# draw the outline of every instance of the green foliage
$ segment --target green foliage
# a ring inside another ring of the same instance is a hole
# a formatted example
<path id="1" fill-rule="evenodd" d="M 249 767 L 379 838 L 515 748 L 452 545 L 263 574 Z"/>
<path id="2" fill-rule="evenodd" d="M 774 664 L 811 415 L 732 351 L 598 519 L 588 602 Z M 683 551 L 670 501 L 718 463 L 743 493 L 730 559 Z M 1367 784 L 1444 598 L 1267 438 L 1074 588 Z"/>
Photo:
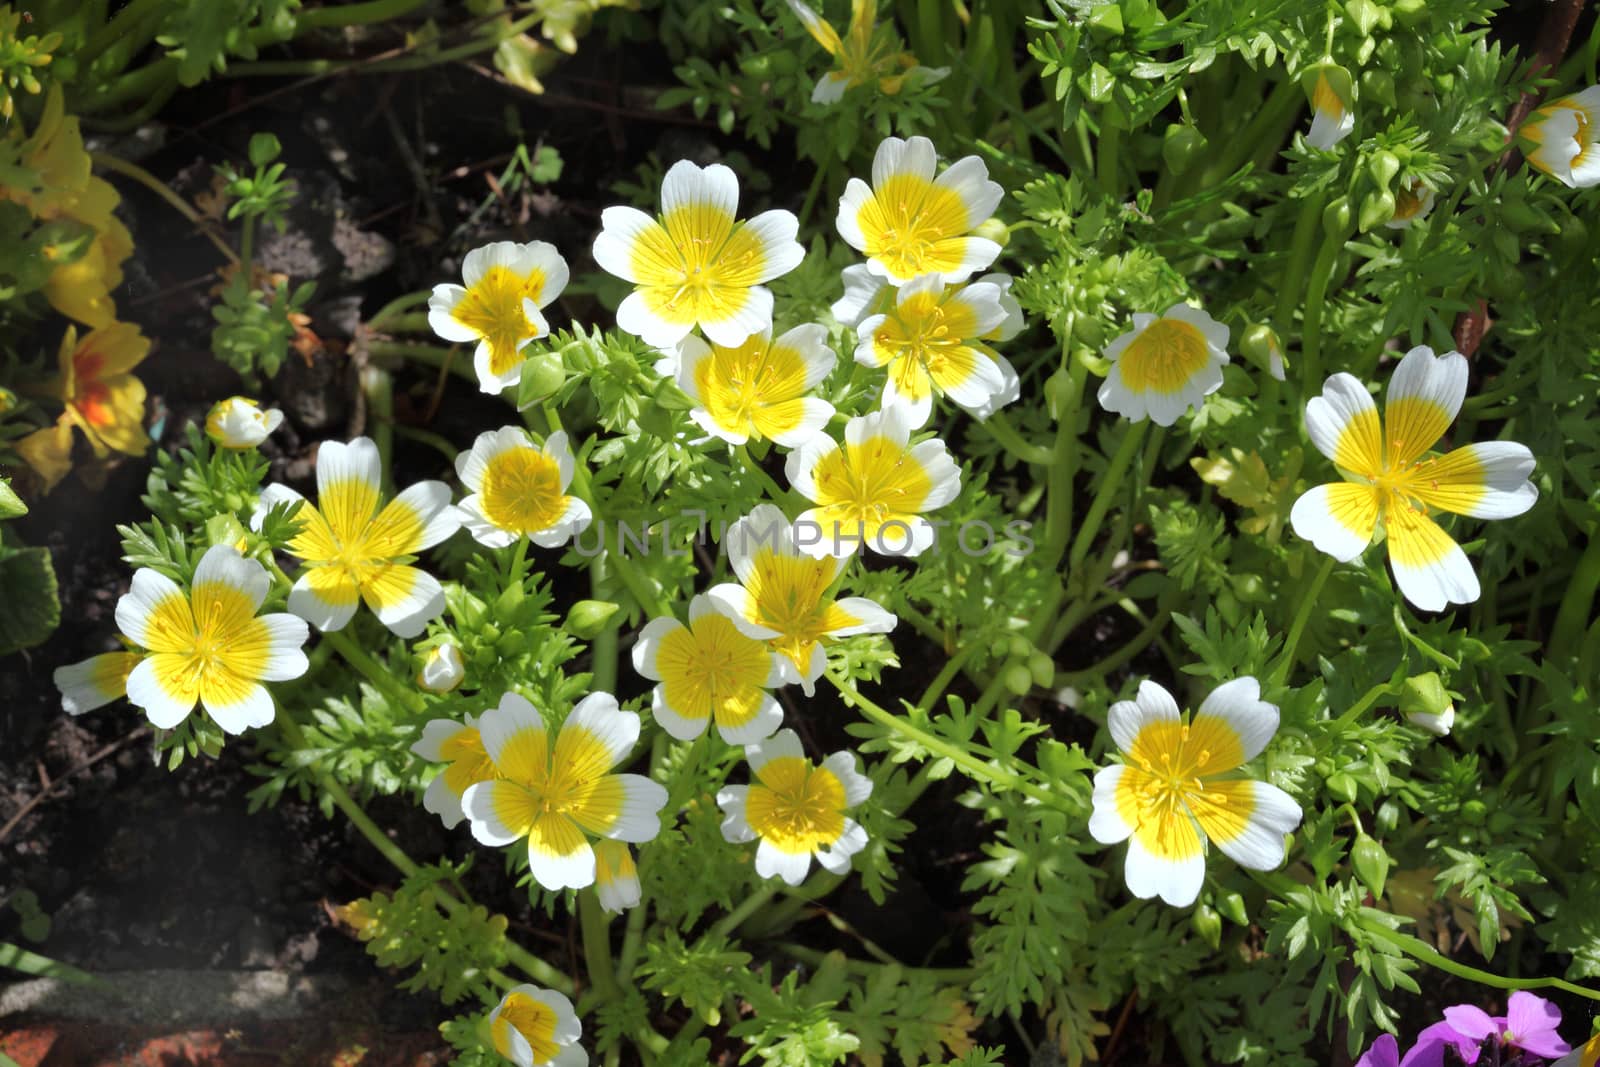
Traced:
<path id="1" fill-rule="evenodd" d="M 8 655 L 39 644 L 46 640 L 59 624 L 61 615 L 56 576 L 51 556 L 47 548 L 19 545 L 9 530 L 0 526 L 0 588 L 7 590 L 7 608 L 0 615 L 0 655 Z M 12 489 L 9 480 L 0 479 L 0 523 L 27 514 L 27 507 Z"/>

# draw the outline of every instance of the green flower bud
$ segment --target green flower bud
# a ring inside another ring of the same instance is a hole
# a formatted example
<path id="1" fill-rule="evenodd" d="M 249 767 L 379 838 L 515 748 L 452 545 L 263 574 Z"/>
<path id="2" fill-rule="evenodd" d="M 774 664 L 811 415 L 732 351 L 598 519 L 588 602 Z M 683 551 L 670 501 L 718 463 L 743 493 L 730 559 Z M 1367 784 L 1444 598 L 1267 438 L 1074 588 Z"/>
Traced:
<path id="1" fill-rule="evenodd" d="M 1395 0 L 1389 5 L 1393 16 L 1402 26 L 1411 27 L 1416 26 L 1426 18 L 1428 6 L 1427 0 Z"/>
<path id="2" fill-rule="evenodd" d="M 1350 852 L 1351 864 L 1358 878 L 1375 899 L 1381 898 L 1388 873 L 1393 863 L 1382 845 L 1362 830 L 1357 836 Z"/>
<path id="3" fill-rule="evenodd" d="M 513 613 L 523 600 L 525 595 L 523 585 L 519 582 L 508 587 L 500 594 L 495 603 L 494 614 L 503 618 Z"/>
<path id="4" fill-rule="evenodd" d="M 564 629 L 573 636 L 585 640 L 591 639 L 604 630 L 610 620 L 619 610 L 619 605 L 613 602 L 594 600 L 579 600 L 570 610 L 563 625 Z"/>
<path id="5" fill-rule="evenodd" d="M 1368 168 L 1374 182 L 1381 188 L 1388 188 L 1401 168 L 1397 157 L 1391 152 L 1387 150 L 1380 150 L 1371 157 L 1368 162 Z"/>
<path id="6" fill-rule="evenodd" d="M 1241 351 L 1252 363 L 1279 381 L 1284 381 L 1286 362 L 1281 341 L 1275 331 L 1269 325 L 1257 323 L 1251 326 L 1245 331 L 1241 339 Z"/>
<path id="7" fill-rule="evenodd" d="M 654 390 L 652 399 L 656 406 L 666 411 L 688 411 L 696 406 L 696 401 L 686 393 L 670 378 L 663 378 Z"/>
<path id="8" fill-rule="evenodd" d="M 1349 235 L 1353 220 L 1353 213 L 1348 198 L 1344 196 L 1340 196 L 1328 204 L 1322 215 L 1323 228 L 1328 237 L 1341 240 Z"/>
<path id="9" fill-rule="evenodd" d="M 1042 651 L 1036 650 L 1028 657 L 1027 665 L 1034 684 L 1041 688 L 1048 688 L 1053 684 L 1055 676 L 1055 662 L 1050 656 Z"/>
<path id="10" fill-rule="evenodd" d="M 1024 664 L 1014 662 L 1007 665 L 1003 670 L 1002 679 L 1004 686 L 1008 691 L 1017 696 L 1026 695 L 1032 688 L 1032 676 L 1028 668 Z"/>
<path id="11" fill-rule="evenodd" d="M 1382 832 L 1392 832 L 1398 824 L 1400 812 L 1400 806 L 1390 799 L 1379 806 L 1375 819 L 1375 825 Z"/>
<path id="12" fill-rule="evenodd" d="M 1088 99 L 1097 104 L 1104 104 L 1109 100 L 1116 83 L 1114 75 L 1099 62 L 1093 64 L 1090 70 L 1080 78 L 1080 86 Z"/>
<path id="13" fill-rule="evenodd" d="M 565 383 L 567 373 L 560 353 L 547 351 L 533 356 L 524 362 L 517 392 L 516 404 L 519 411 L 543 402 L 556 394 Z"/>
<path id="14" fill-rule="evenodd" d="M 1345 772 L 1339 771 L 1327 778 L 1325 784 L 1330 794 L 1345 802 L 1353 802 L 1357 799 L 1359 792 L 1359 787 L 1354 777 Z"/>
<path id="15" fill-rule="evenodd" d="M 1191 928 L 1211 949 L 1216 950 L 1220 947 L 1222 920 L 1215 908 L 1202 903 L 1191 913 Z"/>
<path id="16" fill-rule="evenodd" d="M 990 647 L 991 659 L 1003 660 L 1009 657 L 1010 653 L 1010 642 L 1009 637 L 1003 635 L 995 638 Z"/>
<path id="17" fill-rule="evenodd" d="M 1175 123 L 1168 126 L 1163 139 L 1162 148 L 1163 159 L 1170 171 L 1176 175 L 1184 174 L 1205 151 L 1209 141 L 1198 128 L 1188 123 Z"/>
<path id="18" fill-rule="evenodd" d="M 1361 35 L 1370 36 L 1373 32 L 1388 15 L 1371 0 L 1347 0 L 1344 8 Z"/>
<path id="19" fill-rule="evenodd" d="M 1019 634 L 1013 634 L 1009 640 L 1009 657 L 1016 659 L 1022 659 L 1032 654 L 1034 648 L 1027 638 Z"/>
<path id="20" fill-rule="evenodd" d="M 1440 736 L 1447 735 L 1453 725 L 1455 713 L 1452 701 L 1436 671 L 1406 679 L 1398 703 L 1398 710 L 1411 724 Z"/>
<path id="21" fill-rule="evenodd" d="M 253 135 L 249 141 L 247 153 L 252 165 L 258 168 L 265 167 L 278 157 L 282 148 L 275 135 L 265 132 L 260 132 Z"/>
<path id="22" fill-rule="evenodd" d="M 1471 825 L 1482 825 L 1486 819 L 1487 813 L 1487 805 L 1482 800 L 1471 800 L 1462 805 L 1462 815 L 1464 820 Z"/>
<path id="23" fill-rule="evenodd" d="M 1230 891 L 1216 901 L 1216 905 L 1223 915 L 1236 925 L 1241 926 L 1247 926 L 1249 921 L 1244 899 L 1238 892 Z"/>
<path id="24" fill-rule="evenodd" d="M 982 222 L 972 231 L 974 235 L 993 241 L 1003 249 L 1009 244 L 1010 236 L 1010 228 L 1006 223 L 997 217 L 990 217 Z"/>
<path id="25" fill-rule="evenodd" d="M 1359 218 L 1359 227 L 1362 232 L 1366 232 L 1391 220 L 1394 216 L 1396 204 L 1393 194 L 1386 189 L 1381 189 L 1368 194 L 1363 200 Z"/>
<path id="26" fill-rule="evenodd" d="M 1089 17 L 1088 22 L 1091 33 L 1103 39 L 1110 39 L 1120 37 L 1125 33 L 1125 27 L 1121 7 L 1117 4 L 1105 4 L 1095 7 Z"/>
<path id="27" fill-rule="evenodd" d="M 1052 418 L 1059 421 L 1074 405 L 1072 376 L 1065 369 L 1058 369 L 1044 383 L 1044 392 L 1049 413 Z"/>

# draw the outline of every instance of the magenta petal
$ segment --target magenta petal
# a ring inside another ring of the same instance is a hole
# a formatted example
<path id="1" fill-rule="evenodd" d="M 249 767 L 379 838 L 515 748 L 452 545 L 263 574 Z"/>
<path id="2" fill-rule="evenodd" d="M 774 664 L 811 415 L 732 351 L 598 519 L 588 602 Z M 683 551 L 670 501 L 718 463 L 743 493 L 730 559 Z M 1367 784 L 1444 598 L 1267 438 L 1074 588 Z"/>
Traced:
<path id="1" fill-rule="evenodd" d="M 1356 1062 L 1355 1067 L 1399 1067 L 1398 1045 L 1393 1035 L 1383 1034 L 1376 1040 L 1368 1051 Z"/>
<path id="2" fill-rule="evenodd" d="M 1565 1055 L 1571 1051 L 1571 1046 L 1552 1030 L 1542 1030 L 1524 1034 L 1511 1032 L 1511 1044 L 1525 1052 L 1547 1059 L 1554 1059 Z"/>
<path id="3" fill-rule="evenodd" d="M 1552 1002 L 1529 992 L 1519 990 L 1511 994 L 1508 1004 L 1507 1027 L 1513 1038 L 1513 1042 L 1520 1046 L 1520 1038 L 1524 1035 L 1553 1031 L 1559 1026 L 1561 1019 L 1560 1011 Z"/>
<path id="4" fill-rule="evenodd" d="M 1469 1064 L 1476 1063 L 1479 1051 L 1477 1042 L 1458 1033 L 1449 1022 L 1439 1022 L 1428 1027 L 1419 1033 L 1416 1043 L 1401 1061 L 1401 1067 L 1443 1067 L 1445 1048 L 1454 1047 L 1462 1060 Z"/>
<path id="5" fill-rule="evenodd" d="M 1472 1005 L 1457 1005 L 1444 1009 L 1444 1017 L 1454 1031 L 1463 1037 L 1479 1042 L 1498 1034 L 1498 1029 L 1495 1020 L 1482 1010 Z"/>

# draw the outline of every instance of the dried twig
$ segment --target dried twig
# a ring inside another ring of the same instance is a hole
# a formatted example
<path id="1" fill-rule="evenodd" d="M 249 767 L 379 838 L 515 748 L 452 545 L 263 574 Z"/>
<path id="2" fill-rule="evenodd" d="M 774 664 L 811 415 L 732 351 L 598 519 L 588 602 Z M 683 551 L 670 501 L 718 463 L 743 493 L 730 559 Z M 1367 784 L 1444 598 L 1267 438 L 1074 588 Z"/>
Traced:
<path id="1" fill-rule="evenodd" d="M 58 791 L 65 783 L 131 742 L 148 734 L 149 728 L 141 725 L 117 740 L 108 744 L 87 759 L 51 781 L 19 809 L 4 825 L 0 825 L 0 842 L 4 842 L 17 825 L 36 808 Z"/>

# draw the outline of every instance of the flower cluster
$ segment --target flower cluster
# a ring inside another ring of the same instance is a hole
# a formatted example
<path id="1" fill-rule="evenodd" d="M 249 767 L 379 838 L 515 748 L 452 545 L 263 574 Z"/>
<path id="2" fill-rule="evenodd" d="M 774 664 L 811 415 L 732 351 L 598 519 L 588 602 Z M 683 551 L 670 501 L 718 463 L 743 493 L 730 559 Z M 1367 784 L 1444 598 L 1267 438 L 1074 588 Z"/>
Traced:
<path id="1" fill-rule="evenodd" d="M 1575 1051 L 1556 1031 L 1561 1021 L 1561 1012 L 1552 1002 L 1523 990 L 1510 993 L 1505 1016 L 1491 1016 L 1474 1005 L 1462 1004 L 1444 1008 L 1442 1020 L 1420 1031 L 1413 1046 L 1402 1055 L 1394 1035 L 1381 1035 L 1357 1062 L 1356 1067 L 1441 1067 L 1447 1062 L 1447 1052 L 1454 1053 L 1448 1061 L 1476 1065 L 1488 1050 L 1493 1063 L 1545 1064 L 1554 1061 L 1554 1067 L 1592 1067 L 1600 1055 L 1600 1034 Z"/>

